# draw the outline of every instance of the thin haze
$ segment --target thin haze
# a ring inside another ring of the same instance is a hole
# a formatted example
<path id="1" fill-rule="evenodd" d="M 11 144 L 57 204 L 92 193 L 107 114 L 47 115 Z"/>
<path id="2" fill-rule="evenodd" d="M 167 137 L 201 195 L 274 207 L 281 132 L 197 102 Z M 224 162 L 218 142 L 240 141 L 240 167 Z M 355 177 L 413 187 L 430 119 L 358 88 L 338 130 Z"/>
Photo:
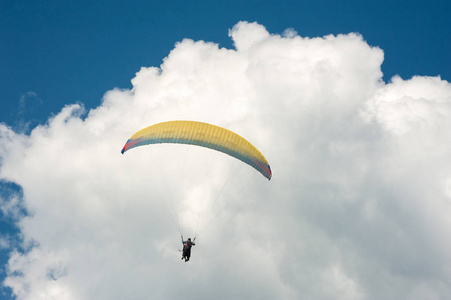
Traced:
<path id="1" fill-rule="evenodd" d="M 416 76 L 406 81 L 396 76 L 387 84 L 382 79 L 383 49 L 368 45 L 359 34 L 304 38 L 289 28 L 283 35 L 271 35 L 261 24 L 240 22 L 229 33 L 235 49 L 224 49 L 213 43 L 186 39 L 176 45 L 160 67 L 142 68 L 132 80 L 133 89 L 107 91 L 100 106 L 85 113 L 82 104 L 71 104 L 27 135 L 0 124 L 1 179 L 21 186 L 24 193 L 2 198 L 2 211 L 19 222 L 23 245 L 11 253 L 5 285 L 20 299 L 199 299 L 451 299 L 451 220 L 451 143 L 451 84 L 437 77 Z M 177 119 L 203 121 L 228 128 L 248 139 L 266 156 L 273 170 L 273 179 L 269 181 L 233 159 L 186 147 L 141 147 L 121 155 L 120 150 L 129 136 L 139 129 L 158 122 Z M 199 233 L 190 263 L 180 261 L 180 228 L 187 237 Z"/>

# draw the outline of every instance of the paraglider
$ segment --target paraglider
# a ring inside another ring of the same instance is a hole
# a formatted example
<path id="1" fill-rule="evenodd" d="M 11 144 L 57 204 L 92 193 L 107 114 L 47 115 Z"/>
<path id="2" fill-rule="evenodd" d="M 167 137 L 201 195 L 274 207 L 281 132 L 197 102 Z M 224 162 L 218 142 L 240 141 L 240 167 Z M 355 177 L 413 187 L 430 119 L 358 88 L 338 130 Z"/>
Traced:
<path id="1" fill-rule="evenodd" d="M 239 160 L 252 167 L 270 181 L 272 174 L 271 169 L 266 159 L 255 146 L 239 135 L 231 131 L 221 127 L 205 123 L 194 121 L 168 121 L 155 124 L 140 130 L 130 137 L 122 149 L 122 154 L 129 150 L 139 146 L 170 143 L 175 144 L 183 144 L 200 146 L 218 151 L 229 155 Z M 195 245 L 195 236 L 192 242 L 191 239 L 184 241 L 182 236 L 183 249 L 182 260 L 189 261 L 191 254 L 191 247 Z"/>
<path id="2" fill-rule="evenodd" d="M 212 149 L 225 153 L 235 158 L 240 160 L 254 168 L 270 181 L 272 174 L 269 164 L 263 155 L 249 142 L 237 134 L 221 127 L 205 123 L 193 121 L 169 121 L 149 126 L 139 131 L 132 135 L 123 148 L 121 152 L 122 154 L 131 149 L 140 146 L 152 144 L 167 143 L 174 143 L 195 145 Z"/>
<path id="3" fill-rule="evenodd" d="M 187 241 L 184 241 L 183 236 L 183 234 L 181 237 L 183 246 L 182 255 L 182 260 L 185 260 L 185 262 L 188 262 L 190 258 L 191 254 L 191 250 L 192 246 L 195 246 L 195 242 L 196 238 L 193 239 L 193 241 L 191 241 L 191 237 L 190 239 L 189 237 Z"/>

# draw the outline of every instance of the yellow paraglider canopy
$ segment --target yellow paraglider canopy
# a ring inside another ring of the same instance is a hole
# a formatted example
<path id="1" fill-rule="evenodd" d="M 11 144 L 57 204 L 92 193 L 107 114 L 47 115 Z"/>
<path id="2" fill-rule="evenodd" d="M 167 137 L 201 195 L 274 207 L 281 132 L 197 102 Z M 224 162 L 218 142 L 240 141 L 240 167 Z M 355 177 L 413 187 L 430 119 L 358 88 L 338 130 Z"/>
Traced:
<path id="1" fill-rule="evenodd" d="M 135 147 L 151 144 L 166 143 L 174 143 L 196 145 L 220 151 L 240 160 L 254 168 L 269 180 L 271 179 L 272 175 L 270 167 L 267 161 L 257 148 L 241 136 L 231 131 L 221 127 L 205 123 L 193 121 L 168 121 L 149 126 L 133 134 L 124 146 L 121 152 L 123 153 Z"/>

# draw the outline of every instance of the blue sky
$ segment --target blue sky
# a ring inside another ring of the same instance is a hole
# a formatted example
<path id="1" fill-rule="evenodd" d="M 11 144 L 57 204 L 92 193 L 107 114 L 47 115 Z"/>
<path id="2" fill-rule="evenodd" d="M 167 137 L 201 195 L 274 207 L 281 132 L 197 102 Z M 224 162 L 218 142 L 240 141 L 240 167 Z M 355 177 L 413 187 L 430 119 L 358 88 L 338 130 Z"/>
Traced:
<path id="1" fill-rule="evenodd" d="M 0 120 L 12 126 L 18 125 L 18 120 L 42 122 L 51 114 L 59 111 L 64 104 L 80 101 L 88 108 L 97 106 L 105 92 L 115 87 L 131 88 L 130 80 L 141 66 L 159 66 L 175 44 L 185 38 L 210 41 L 227 48 L 233 47 L 227 31 L 240 20 L 263 23 L 270 33 L 281 33 L 287 28 L 292 28 L 304 37 L 320 37 L 325 35 L 355 32 L 360 33 L 369 44 L 384 49 L 385 58 L 382 68 L 385 82 L 398 73 L 404 80 L 416 75 L 440 76 L 448 81 L 451 77 L 450 56 L 451 48 L 449 36 L 451 26 L 449 16 L 451 5 L 447 0 L 429 1 L 267 1 L 34 1 L 13 1 L 8 0 L 0 2 L 0 38 L 2 42 L 0 50 L 0 100 L 2 104 Z M 21 98 L 25 105 L 21 106 Z"/>
<path id="2" fill-rule="evenodd" d="M 29 134 L 37 125 L 46 123 L 49 117 L 57 115 L 67 104 L 81 104 L 88 110 L 101 106 L 104 94 L 116 88 L 127 90 L 132 88 L 132 79 L 149 80 L 145 70 L 136 75 L 142 67 L 159 67 L 172 50 L 175 57 L 190 46 L 186 43 L 177 48 L 175 44 L 187 39 L 217 43 L 220 48 L 234 49 L 234 42 L 241 42 L 240 32 L 249 31 L 259 33 L 259 28 L 235 29 L 233 39 L 228 33 L 240 21 L 260 23 L 271 34 L 281 34 L 290 27 L 302 38 L 313 38 L 357 32 L 370 47 L 383 49 L 384 60 L 381 67 L 387 87 L 384 91 L 388 100 L 399 89 L 409 90 L 406 94 L 429 99 L 429 94 L 417 90 L 431 91 L 451 80 L 450 42 L 451 22 L 449 17 L 451 2 L 446 0 L 430 1 L 381 0 L 377 1 L 215 1 L 115 1 L 17 1 L 5 0 L 0 2 L 0 122 L 12 132 Z M 19 242 L 22 234 L 17 224 L 27 209 L 14 201 L 14 193 L 20 198 L 24 195 L 20 184 L 2 179 L 0 198 L 4 198 L 0 215 L 0 229 L 3 237 L 0 241 L 0 280 L 6 279 L 6 267 L 13 248 L 21 249 Z M 409 117 L 402 122 L 389 119 L 395 115 L 402 119 L 410 110 L 392 112 L 390 106 L 376 97 L 368 100 L 369 121 L 382 124 L 379 129 L 372 131 L 365 126 L 351 133 L 343 143 L 363 134 L 376 139 L 381 128 L 397 135 L 415 128 L 428 128 L 410 123 Z M 35 196 L 34 184 L 17 175 L 23 166 L 9 167 L 16 163 L 14 155 L 0 147 L 0 164 L 6 165 L 4 173 L 11 177 L 18 176 Z M 409 215 L 405 224 L 422 229 L 423 216 L 405 208 L 401 202 L 391 210 L 400 215 Z M 358 255 L 366 245 L 353 247 L 351 252 L 367 263 L 385 255 L 392 259 L 402 246 L 395 247 L 393 257 L 381 250 L 373 257 L 367 253 Z M 313 218 L 307 222 L 313 231 L 324 232 L 327 237 L 336 236 L 333 220 L 328 224 L 321 224 Z M 343 263 L 332 268 L 325 278 L 349 275 L 357 269 Z M 374 199 L 390 193 L 389 186 L 375 186 L 371 184 L 360 189 L 374 193 Z M 317 189 L 292 190 L 292 194 L 302 193 L 304 197 L 332 187 L 321 183 Z M 407 186 L 416 181 L 406 177 L 396 178 L 407 191 L 399 191 L 400 199 L 408 198 Z M 368 293 L 368 299 L 377 299 L 377 285 L 370 286 L 363 280 L 361 288 Z M 416 139 L 410 136 L 393 142 L 400 149 L 408 149 Z M 422 154 L 408 152 L 410 156 L 402 166 L 411 166 L 416 154 L 433 166 Z M 312 166 L 320 171 L 323 159 L 312 154 Z M 2 287 L 0 299 L 14 299 L 9 288 Z M 410 79 L 415 76 L 440 76 L 443 81 L 439 82 L 426 78 L 416 81 Z M 308 203 L 302 208 L 316 215 L 318 208 L 315 203 Z M 365 94 L 362 90 L 374 91 L 371 85 L 363 87 L 356 83 L 355 93 Z M 430 133 L 430 144 L 440 146 L 443 139 Z M 109 103 L 119 103 L 124 94 L 107 96 Z M 431 246 L 423 252 L 440 257 L 438 247 Z M 136 80 L 137 93 L 152 94 Z M 6 141 L 21 140 L 17 135 L 0 135 Z M 348 292 L 358 299 L 359 291 L 350 284 Z M 367 204 L 376 212 L 386 204 Z M 27 231 L 28 238 L 43 238 L 38 234 Z M 378 234 L 385 232 L 385 225 L 377 224 Z M 377 150 L 384 143 L 372 141 L 371 145 Z M 403 79 L 390 84 L 391 77 L 398 75 Z M 344 232 L 357 245 L 359 240 L 351 238 L 355 232 Z M 315 297 L 317 291 L 311 291 L 311 299 L 321 299 L 323 295 Z M 312 239 L 312 246 L 328 242 Z M 168 111 L 178 112 L 177 106 L 169 106 Z M 432 114 L 419 115 L 419 119 L 429 118 Z M 32 207 L 38 211 L 47 205 Z M 439 101 L 433 102 L 445 111 Z M 394 153 L 388 160 L 396 161 Z M 368 69 L 376 73 L 369 62 Z M 186 110 L 192 106 L 180 106 Z M 50 277 L 59 277 L 52 272 Z M 278 172 L 276 163 L 275 180 Z M 394 290 L 389 296 L 397 295 Z M 309 116 L 317 114 L 314 110 Z M 446 183 L 451 186 L 450 178 Z M 171 70 L 172 63 L 166 69 Z M 389 112 L 383 115 L 377 112 Z M 300 138 L 299 143 L 306 141 Z"/>

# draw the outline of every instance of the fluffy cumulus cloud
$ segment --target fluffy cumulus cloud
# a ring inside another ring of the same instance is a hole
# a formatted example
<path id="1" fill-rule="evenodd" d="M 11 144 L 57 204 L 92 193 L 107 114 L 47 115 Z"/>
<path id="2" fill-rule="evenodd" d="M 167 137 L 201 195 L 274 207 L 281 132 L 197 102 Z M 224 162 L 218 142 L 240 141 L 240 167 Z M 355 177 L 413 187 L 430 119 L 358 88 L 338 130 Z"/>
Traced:
<path id="1" fill-rule="evenodd" d="M 12 212 L 25 209 L 27 213 L 16 218 L 23 239 L 21 247 L 11 252 L 7 268 L 9 274 L 3 283 L 20 299 L 173 299 L 182 297 L 204 299 L 451 299 L 451 293 L 451 142 L 451 85 L 438 77 L 393 78 L 388 84 L 382 81 L 383 50 L 368 45 L 359 34 L 306 38 L 289 29 L 282 35 L 270 34 L 261 24 L 240 22 L 229 31 L 235 49 L 218 48 L 216 43 L 186 40 L 177 43 L 160 67 L 143 67 L 132 80 L 133 89 L 108 91 L 99 107 L 86 112 L 81 104 L 67 105 L 46 124 L 34 128 L 28 136 L 0 124 L 1 179 L 22 187 L 22 198 L 2 199 L 3 210 Z M 273 179 L 269 181 L 237 160 L 196 147 L 176 146 L 141 147 L 121 155 L 120 150 L 132 133 L 148 125 L 175 119 L 203 121 L 228 128 L 248 139 L 266 156 L 273 170 Z M 180 230 L 187 236 L 198 235 L 190 263 L 180 262 Z"/>

